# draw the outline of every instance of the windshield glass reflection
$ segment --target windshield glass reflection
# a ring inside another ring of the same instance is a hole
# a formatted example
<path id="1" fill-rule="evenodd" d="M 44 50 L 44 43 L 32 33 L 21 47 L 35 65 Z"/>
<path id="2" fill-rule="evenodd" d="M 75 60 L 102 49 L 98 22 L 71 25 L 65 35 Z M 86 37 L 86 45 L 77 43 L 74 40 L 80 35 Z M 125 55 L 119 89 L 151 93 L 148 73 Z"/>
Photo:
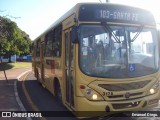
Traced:
<path id="1" fill-rule="evenodd" d="M 135 77 L 150 74 L 156 72 L 158 69 L 158 47 L 156 35 L 156 31 L 153 29 L 144 27 L 126 26 L 117 26 L 109 25 L 107 26 L 110 30 L 105 29 L 105 26 L 101 25 L 82 25 L 80 29 L 81 30 L 80 35 L 81 36 L 80 43 L 80 67 L 83 72 L 91 76 L 102 77 L 118 78 Z"/>

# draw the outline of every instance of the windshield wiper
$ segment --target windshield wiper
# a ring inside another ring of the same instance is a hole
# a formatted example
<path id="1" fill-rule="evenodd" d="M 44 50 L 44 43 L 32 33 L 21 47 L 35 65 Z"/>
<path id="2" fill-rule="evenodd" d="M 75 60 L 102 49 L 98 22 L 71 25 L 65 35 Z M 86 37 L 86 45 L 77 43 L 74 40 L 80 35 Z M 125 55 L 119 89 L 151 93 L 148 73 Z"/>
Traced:
<path id="1" fill-rule="evenodd" d="M 140 32 L 137 32 L 137 33 L 133 38 L 131 41 L 132 42 L 137 38 L 142 31 L 144 27 L 144 25 L 141 25 L 138 31 Z"/>
<path id="2" fill-rule="evenodd" d="M 117 37 L 113 31 L 109 26 L 109 25 L 106 24 L 106 22 L 101 22 L 102 26 L 104 27 L 107 32 L 108 32 L 113 36 L 117 43 L 120 43 L 120 39 L 118 38 Z"/>

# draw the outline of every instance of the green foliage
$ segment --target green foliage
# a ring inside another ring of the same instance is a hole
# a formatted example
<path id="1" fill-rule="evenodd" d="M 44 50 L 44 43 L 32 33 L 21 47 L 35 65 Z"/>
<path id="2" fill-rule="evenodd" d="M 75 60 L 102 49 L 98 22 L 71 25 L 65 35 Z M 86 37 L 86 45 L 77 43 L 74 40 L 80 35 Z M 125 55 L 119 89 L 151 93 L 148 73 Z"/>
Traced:
<path id="1" fill-rule="evenodd" d="M 18 27 L 16 23 L 7 18 L 4 18 L 0 16 L 0 40 L 1 54 L 6 57 L 10 57 L 10 56 L 15 54 L 20 55 L 25 55 L 30 54 L 30 51 L 31 41 L 29 37 L 29 35 L 28 35 L 23 31 L 19 28 Z"/>

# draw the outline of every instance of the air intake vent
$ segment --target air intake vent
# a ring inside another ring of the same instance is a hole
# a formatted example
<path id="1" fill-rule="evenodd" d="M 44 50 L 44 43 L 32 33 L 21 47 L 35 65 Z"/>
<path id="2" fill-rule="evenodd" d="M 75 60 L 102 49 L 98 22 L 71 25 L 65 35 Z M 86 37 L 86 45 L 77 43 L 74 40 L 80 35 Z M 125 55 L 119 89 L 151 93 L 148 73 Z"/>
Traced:
<path id="1" fill-rule="evenodd" d="M 144 87 L 152 80 L 149 80 L 145 81 L 135 82 L 129 83 L 125 83 L 111 84 L 99 84 L 99 86 L 107 90 L 112 91 L 123 91 L 130 90 L 139 89 Z"/>

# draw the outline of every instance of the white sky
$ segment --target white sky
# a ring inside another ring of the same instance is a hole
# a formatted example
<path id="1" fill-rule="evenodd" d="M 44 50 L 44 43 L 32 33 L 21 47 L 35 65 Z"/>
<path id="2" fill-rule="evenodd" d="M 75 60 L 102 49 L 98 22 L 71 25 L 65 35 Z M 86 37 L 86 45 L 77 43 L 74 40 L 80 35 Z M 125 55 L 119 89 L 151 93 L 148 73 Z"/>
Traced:
<path id="1" fill-rule="evenodd" d="M 33 40 L 38 36 L 45 30 L 55 21 L 65 13 L 77 3 L 80 2 L 101 2 L 98 0 L 0 0 L 0 15 L 3 16 L 7 14 L 8 14 L 14 17 L 20 17 L 22 18 L 16 19 L 11 18 L 12 20 L 16 22 L 19 27 L 28 34 L 29 34 L 30 38 Z M 160 22 L 160 6 L 158 0 L 110 0 L 111 3 L 115 3 L 124 4 L 128 5 L 135 6 L 148 9 L 153 12 L 158 22 L 159 20 Z M 102 0 L 100 1 L 104 2 L 107 0 Z"/>

